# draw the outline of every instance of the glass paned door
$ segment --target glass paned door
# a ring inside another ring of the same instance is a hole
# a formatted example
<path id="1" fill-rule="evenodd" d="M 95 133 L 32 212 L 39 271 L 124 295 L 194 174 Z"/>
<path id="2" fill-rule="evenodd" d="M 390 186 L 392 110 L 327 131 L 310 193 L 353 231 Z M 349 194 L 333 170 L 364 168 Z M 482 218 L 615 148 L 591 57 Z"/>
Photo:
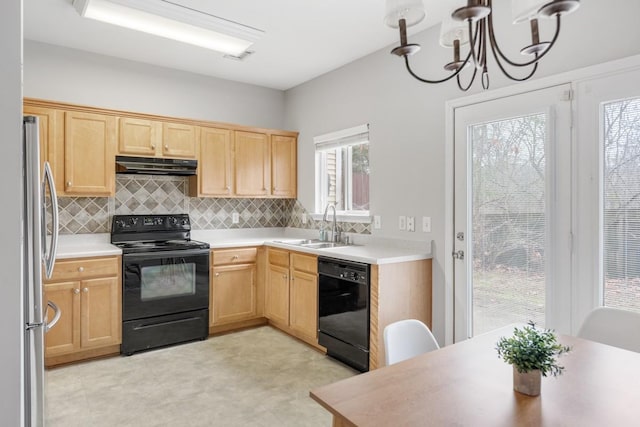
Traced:
<path id="1" fill-rule="evenodd" d="M 454 266 L 455 324 L 454 340 L 460 340 L 513 323 L 533 321 L 540 326 L 564 327 L 566 322 L 562 308 L 569 305 L 570 286 L 569 251 L 570 197 L 569 193 L 570 165 L 570 144 L 569 101 L 563 101 L 569 88 L 561 86 L 456 109 L 455 114 L 455 262 Z"/>

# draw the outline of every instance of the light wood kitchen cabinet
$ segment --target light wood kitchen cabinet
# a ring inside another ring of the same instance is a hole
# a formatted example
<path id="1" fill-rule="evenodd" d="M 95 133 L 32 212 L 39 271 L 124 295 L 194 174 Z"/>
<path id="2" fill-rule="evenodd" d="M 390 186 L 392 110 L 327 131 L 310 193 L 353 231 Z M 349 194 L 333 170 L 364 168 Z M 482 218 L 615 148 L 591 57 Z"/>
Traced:
<path id="1" fill-rule="evenodd" d="M 64 191 L 65 195 L 88 196 L 113 196 L 115 192 L 115 156 L 116 120 L 113 116 L 83 112 L 68 111 L 64 112 Z"/>
<path id="2" fill-rule="evenodd" d="M 317 257 L 315 256 L 278 249 L 269 248 L 268 255 L 268 273 L 266 289 L 266 300 L 265 315 L 274 326 L 314 346 L 319 347 L 317 343 L 317 307 L 318 303 L 317 294 Z"/>
<path id="3" fill-rule="evenodd" d="M 317 343 L 318 315 L 318 287 L 317 264 L 317 257 L 313 256 L 291 253 L 291 262 L 290 307 L 290 327 L 308 340 Z"/>
<path id="4" fill-rule="evenodd" d="M 162 123 L 155 121 L 135 118 L 121 117 L 119 121 L 118 154 L 123 155 L 129 155 L 149 157 L 155 157 L 157 149 L 161 143 Z"/>
<path id="5" fill-rule="evenodd" d="M 61 195 L 64 191 L 64 131 L 63 127 L 64 117 L 64 112 L 49 108 L 29 105 L 25 104 L 23 110 L 24 114 L 38 117 L 39 121 L 40 154 L 41 166 L 41 178 L 43 175 L 43 166 L 45 161 L 49 162 L 54 176 L 56 191 Z"/>
<path id="6" fill-rule="evenodd" d="M 270 157 L 269 140 L 267 135 L 263 133 L 240 131 L 235 131 L 235 162 L 234 167 L 235 177 L 235 194 L 239 196 L 252 196 L 257 197 L 266 196 L 270 195 Z"/>
<path id="7" fill-rule="evenodd" d="M 121 340 L 121 288 L 120 257 L 102 257 L 98 258 L 86 258 L 57 261 L 52 278 L 44 282 L 45 299 L 54 302 L 62 312 L 57 324 L 45 334 L 45 364 L 49 366 L 109 354 L 118 353 Z M 53 313 L 49 310 L 47 319 L 51 320 Z"/>
<path id="8" fill-rule="evenodd" d="M 264 252 L 264 248 L 246 247 L 247 248 L 215 249 L 211 253 L 210 288 L 210 332 L 220 332 L 258 324 L 266 323 L 263 317 L 264 309 L 264 278 Z"/>
<path id="9" fill-rule="evenodd" d="M 199 161 L 197 176 L 190 177 L 189 188 L 191 197 L 205 197 L 209 196 L 228 197 L 232 195 L 234 191 L 233 186 L 233 167 L 232 158 L 233 132 L 227 129 L 222 129 L 205 127 L 201 127 L 200 132 L 198 157 Z"/>
<path id="10" fill-rule="evenodd" d="M 196 158 L 197 127 L 190 125 L 177 123 L 165 122 L 129 117 L 119 117 L 118 154 L 148 157 L 191 158 Z"/>
<path id="11" fill-rule="evenodd" d="M 165 122 L 162 125 L 162 148 L 161 152 L 163 157 L 190 158 L 195 158 L 196 154 L 196 147 L 197 129 L 195 126 L 184 124 Z"/>
<path id="12" fill-rule="evenodd" d="M 210 312 L 210 326 L 252 319 L 257 317 L 257 271 L 256 264 L 257 248 L 242 248 L 240 249 L 214 250 L 211 257 L 212 267 L 211 273 Z"/>
<path id="13" fill-rule="evenodd" d="M 266 290 L 266 297 L 265 316 L 273 322 L 279 322 L 284 326 L 288 325 L 289 311 L 289 268 L 272 264 L 268 265 L 268 276 Z"/>
<path id="14" fill-rule="evenodd" d="M 276 197 L 287 198 L 296 198 L 297 194 L 297 145 L 296 138 L 291 136 L 273 135 L 271 137 L 271 194 Z"/>

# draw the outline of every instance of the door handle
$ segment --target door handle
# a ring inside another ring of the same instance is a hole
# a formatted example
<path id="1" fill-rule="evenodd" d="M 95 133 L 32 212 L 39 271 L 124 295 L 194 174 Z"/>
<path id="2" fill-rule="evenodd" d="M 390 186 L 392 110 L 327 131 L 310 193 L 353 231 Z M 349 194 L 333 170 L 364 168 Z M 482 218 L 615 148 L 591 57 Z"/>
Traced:
<path id="1" fill-rule="evenodd" d="M 51 322 L 46 322 L 45 325 L 45 333 L 49 331 L 50 329 L 54 327 L 59 320 L 61 316 L 61 311 L 57 306 L 56 304 L 51 301 L 47 301 L 47 306 L 52 308 L 54 311 L 54 316 Z M 45 314 L 45 320 L 46 318 L 46 312 Z"/>
<path id="2" fill-rule="evenodd" d="M 46 278 L 51 278 L 52 275 L 56 257 L 58 244 L 59 226 L 59 217 L 57 196 L 52 172 L 49 164 L 47 161 L 44 166 L 44 177 L 42 187 L 43 209 L 45 205 L 45 185 L 48 185 L 51 197 L 52 211 L 52 235 L 51 246 L 48 253 L 46 253 L 46 216 L 43 211 L 42 220 L 43 247 L 45 264 L 45 272 Z"/>
<path id="3" fill-rule="evenodd" d="M 452 255 L 454 259 L 464 260 L 464 251 L 460 250 L 452 252 Z"/>

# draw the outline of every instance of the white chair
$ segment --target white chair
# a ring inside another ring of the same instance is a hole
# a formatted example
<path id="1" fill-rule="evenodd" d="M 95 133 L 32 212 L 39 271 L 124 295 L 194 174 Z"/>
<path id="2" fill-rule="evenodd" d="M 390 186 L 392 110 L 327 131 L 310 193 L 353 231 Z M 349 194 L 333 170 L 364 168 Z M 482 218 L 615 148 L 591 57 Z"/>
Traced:
<path id="1" fill-rule="evenodd" d="M 606 307 L 600 307 L 595 309 L 587 316 L 578 333 L 579 337 L 621 348 L 636 352 L 640 352 L 640 313 Z"/>
<path id="2" fill-rule="evenodd" d="M 386 359 L 386 364 L 391 365 L 427 352 L 439 349 L 439 346 L 433 335 L 429 329 L 423 322 L 413 319 L 409 319 L 396 322 L 386 326 L 383 333 Z"/>

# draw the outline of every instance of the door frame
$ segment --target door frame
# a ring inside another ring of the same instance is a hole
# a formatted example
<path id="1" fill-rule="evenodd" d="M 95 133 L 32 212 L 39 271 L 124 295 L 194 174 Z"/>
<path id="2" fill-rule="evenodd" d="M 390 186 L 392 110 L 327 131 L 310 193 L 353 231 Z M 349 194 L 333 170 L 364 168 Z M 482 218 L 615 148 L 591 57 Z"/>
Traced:
<path id="1" fill-rule="evenodd" d="M 445 208 L 444 217 L 445 221 L 444 256 L 444 279 L 443 298 L 433 298 L 434 302 L 444 300 L 444 345 L 453 344 L 454 338 L 454 260 L 452 256 L 455 247 L 454 224 L 454 177 L 455 173 L 454 162 L 455 109 L 475 104 L 521 94 L 563 84 L 570 84 L 574 93 L 578 82 L 621 72 L 629 71 L 640 67 L 640 55 L 634 55 L 626 58 L 599 64 L 525 82 L 519 83 L 493 90 L 450 100 L 445 102 L 445 183 L 444 202 Z M 573 149 L 577 136 L 577 127 L 572 125 L 571 134 L 571 144 Z M 576 106 L 574 97 L 571 102 L 572 124 L 574 121 Z M 572 302 L 572 320 L 577 309 L 576 304 Z M 576 333 L 577 327 L 575 320 L 571 326 L 572 333 Z M 575 161 L 575 149 L 572 153 L 572 161 Z M 571 289 L 575 290 L 575 283 L 571 283 Z M 575 255 L 572 255 L 572 265 L 575 261 Z M 572 193 L 576 186 L 572 183 Z M 575 175 L 571 180 L 575 183 Z"/>

